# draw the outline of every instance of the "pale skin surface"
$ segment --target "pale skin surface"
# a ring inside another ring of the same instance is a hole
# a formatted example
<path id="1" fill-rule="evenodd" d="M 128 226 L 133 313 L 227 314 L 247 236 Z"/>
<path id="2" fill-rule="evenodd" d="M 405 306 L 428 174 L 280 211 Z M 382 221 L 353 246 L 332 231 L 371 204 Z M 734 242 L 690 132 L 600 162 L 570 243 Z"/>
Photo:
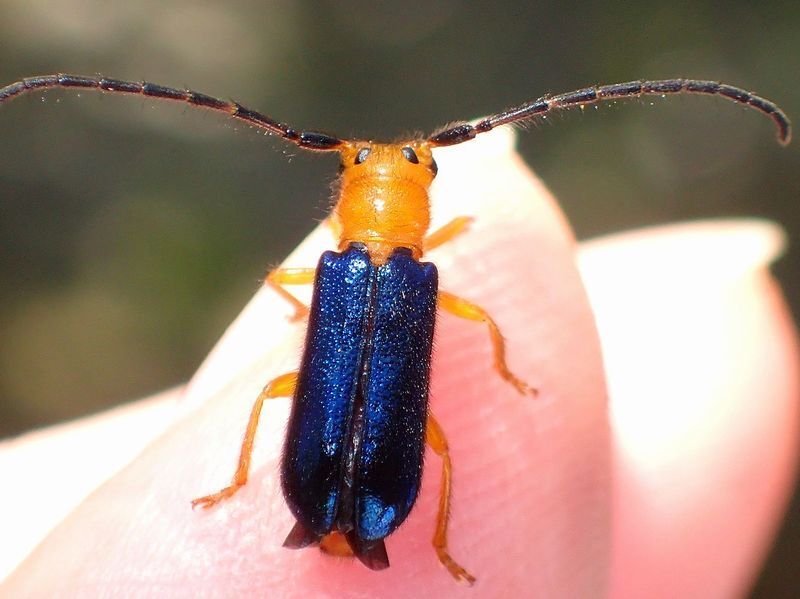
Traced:
<path id="1" fill-rule="evenodd" d="M 613 241 L 590 249 L 583 264 L 603 338 L 612 393 L 611 420 L 597 334 L 574 262 L 572 237 L 550 196 L 507 151 L 502 137 L 437 153 L 441 173 L 434 199 L 435 227 L 465 213 L 476 217 L 471 229 L 427 256 L 439 265 L 442 287 L 487 309 L 506 337 L 509 367 L 540 391 L 536 399 L 520 395 L 494 372 L 486 325 L 440 314 L 432 376 L 431 404 L 450 448 L 453 470 L 453 499 L 449 538 L 450 554 L 478 579 L 472 588 L 457 584 L 438 561 L 431 545 L 439 496 L 441 461 L 429 450 L 421 498 L 407 522 L 386 541 L 392 567 L 376 574 L 355 562 L 329 558 L 312 549 L 291 552 L 279 546 L 293 523 L 278 489 L 277 468 L 289 400 L 267 401 L 256 440 L 249 482 L 235 496 L 210 510 L 190 510 L 190 500 L 229 484 L 252 402 L 267 381 L 296 367 L 303 325 L 287 322 L 294 309 L 273 291 L 263 290 L 231 328 L 184 393 L 139 405 L 92 423 L 93 427 L 129 422 L 128 434 L 116 434 L 115 445 L 131 447 L 130 455 L 96 473 L 97 490 L 81 500 L 0 588 L 0 596 L 212 596 L 327 597 L 504 596 L 591 597 L 609 592 L 614 597 L 654 596 L 725 597 L 743 593 L 758 568 L 791 486 L 797 436 L 797 356 L 793 328 L 776 286 L 756 264 L 729 274 L 717 285 L 682 280 L 681 267 L 698 260 L 675 254 L 676 241 L 655 246 L 647 260 L 660 262 L 658 278 L 693 301 L 659 304 L 645 275 L 619 257 L 644 255 L 637 245 L 615 256 Z M 68 493 L 49 484 L 56 470 L 92 471 L 92 459 L 71 463 L 68 452 L 89 435 L 81 422 L 73 424 L 61 451 L 38 452 L 49 433 L 0 446 L 0 469 L 19 485 L 14 496 L 0 500 L 5 545 L 24 545 L 36 515 L 30 505 L 56 506 Z M 330 231 L 318 231 L 286 264 L 307 268 L 330 240 Z M 95 446 L 98 457 L 113 450 L 107 438 Z M 150 416 L 161 434 L 146 433 Z"/>

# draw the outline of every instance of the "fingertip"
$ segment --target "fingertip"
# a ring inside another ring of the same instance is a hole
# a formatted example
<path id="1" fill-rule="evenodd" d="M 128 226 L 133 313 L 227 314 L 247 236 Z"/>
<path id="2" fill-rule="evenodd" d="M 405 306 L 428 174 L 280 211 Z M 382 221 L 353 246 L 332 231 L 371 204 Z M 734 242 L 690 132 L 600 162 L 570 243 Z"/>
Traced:
<path id="1" fill-rule="evenodd" d="M 588 304 L 574 265 L 574 241 L 554 200 L 512 152 L 513 141 L 503 132 L 465 145 L 466 155 L 452 154 L 453 175 L 443 175 L 433 202 L 439 220 L 465 214 L 476 221 L 466 234 L 429 256 L 438 264 L 443 284 L 488 308 L 504 331 L 510 367 L 541 393 L 532 403 L 492 369 L 490 340 L 484 325 L 441 316 L 432 375 L 431 403 L 451 441 L 455 470 L 450 550 L 488 594 L 499 588 L 520 596 L 536 589 L 546 596 L 584 596 L 603 586 L 607 571 L 609 502 L 608 436 L 603 375 L 596 334 Z M 98 491 L 58 528 L 15 577 L 16 589 L 63 590 L 90 584 L 95 589 L 137 588 L 140 593 L 155 592 L 178 580 L 186 593 L 220 590 L 241 596 L 262 594 L 264 588 L 281 589 L 284 596 L 344 595 L 353 591 L 386 597 L 415 595 L 422 584 L 431 595 L 453 595 L 463 590 L 439 563 L 431 543 L 439 498 L 441 461 L 428 455 L 422 494 L 408 521 L 386 541 L 393 567 L 376 574 L 353 560 L 336 560 L 313 550 L 288 551 L 279 546 L 293 522 L 280 494 L 277 469 L 289 402 L 276 402 L 265 405 L 248 485 L 213 510 L 187 509 L 186 499 L 219 488 L 228 482 L 250 406 L 267 380 L 296 367 L 303 329 L 286 321 L 289 310 L 269 290 L 262 290 L 234 323 L 189 386 L 182 417 L 129 467 Z M 317 230 L 289 259 L 292 266 L 312 266 L 330 241 L 328 230 Z M 103 537 L 75 548 L 75 539 L 100 530 Z M 81 569 L 84 563 L 95 564 L 91 573 Z"/>
<path id="2" fill-rule="evenodd" d="M 785 238 L 777 226 L 761 221 L 741 220 L 703 222 L 651 229 L 595 241 L 587 247 L 582 263 L 602 337 L 608 372 L 616 455 L 612 595 L 618 597 L 661 596 L 735 596 L 745 593 L 759 565 L 791 490 L 797 458 L 798 417 L 798 356 L 796 332 L 777 283 L 768 275 L 767 264 L 780 252 Z"/>

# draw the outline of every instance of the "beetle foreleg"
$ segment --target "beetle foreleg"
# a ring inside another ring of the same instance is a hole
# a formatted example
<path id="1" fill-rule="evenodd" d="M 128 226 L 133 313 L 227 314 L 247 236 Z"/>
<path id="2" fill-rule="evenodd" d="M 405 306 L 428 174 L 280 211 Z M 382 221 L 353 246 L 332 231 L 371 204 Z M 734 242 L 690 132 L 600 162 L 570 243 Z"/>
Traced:
<path id="1" fill-rule="evenodd" d="M 264 400 L 292 396 L 296 387 L 298 372 L 290 372 L 277 377 L 265 386 L 254 403 L 250 415 L 246 431 L 243 439 L 237 468 L 233 477 L 231 485 L 213 494 L 192 500 L 192 508 L 201 505 L 207 509 L 232 495 L 247 482 L 255 436 Z"/>
<path id="2" fill-rule="evenodd" d="M 304 319 L 308 316 L 309 308 L 282 286 L 287 285 L 300 285 L 313 283 L 316 269 L 312 268 L 278 268 L 269 273 L 265 280 L 265 284 L 267 284 L 292 305 L 295 309 L 295 314 L 289 319 L 294 322 Z"/>
<path id="3" fill-rule="evenodd" d="M 424 241 L 424 252 L 427 252 L 449 241 L 460 234 L 466 231 L 467 227 L 475 220 L 470 216 L 461 216 L 455 218 L 426 237 Z"/>
<path id="4" fill-rule="evenodd" d="M 438 291 L 438 306 L 454 315 L 470 320 L 484 322 L 488 327 L 494 352 L 494 366 L 500 376 L 511 384 L 522 394 L 536 395 L 537 391 L 512 373 L 508 367 L 505 357 L 505 341 L 497 325 L 484 309 L 464 299 L 447 292 Z"/>
<path id="5" fill-rule="evenodd" d="M 427 417 L 426 436 L 427 443 L 442 460 L 442 468 L 441 485 L 436 527 L 432 542 L 439 560 L 456 580 L 464 581 L 471 585 L 477 580 L 452 559 L 447 548 L 447 532 L 449 517 L 449 509 L 451 490 L 452 466 L 447 442 L 443 431 L 433 415 L 429 412 Z"/>

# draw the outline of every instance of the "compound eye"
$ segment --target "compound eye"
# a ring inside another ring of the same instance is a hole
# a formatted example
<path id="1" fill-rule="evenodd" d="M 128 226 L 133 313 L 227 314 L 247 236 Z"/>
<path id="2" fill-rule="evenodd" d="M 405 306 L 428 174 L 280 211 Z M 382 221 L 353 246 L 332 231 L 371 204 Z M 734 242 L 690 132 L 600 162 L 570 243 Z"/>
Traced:
<path id="1" fill-rule="evenodd" d="M 401 148 L 401 152 L 406 159 L 413 164 L 419 164 L 419 160 L 415 152 L 411 147 L 406 146 Z"/>
<path id="2" fill-rule="evenodd" d="M 357 165 L 362 163 L 366 160 L 372 150 L 368 146 L 359 150 L 354 160 L 354 164 Z"/>

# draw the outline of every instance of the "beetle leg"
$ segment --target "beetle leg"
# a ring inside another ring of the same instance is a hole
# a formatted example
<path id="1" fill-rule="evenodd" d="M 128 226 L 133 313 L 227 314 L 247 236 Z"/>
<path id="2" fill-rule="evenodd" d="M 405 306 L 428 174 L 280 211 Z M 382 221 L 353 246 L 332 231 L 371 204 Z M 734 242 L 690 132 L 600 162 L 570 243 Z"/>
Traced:
<path id="1" fill-rule="evenodd" d="M 201 505 L 205 508 L 209 508 L 232 495 L 247 482 L 255 436 L 264 400 L 292 396 L 296 387 L 298 372 L 290 372 L 277 377 L 265 386 L 254 403 L 250 415 L 246 431 L 243 439 L 237 468 L 233 477 L 231 485 L 213 494 L 192 500 L 192 508 Z"/>
<path id="2" fill-rule="evenodd" d="M 537 391 L 512 373 L 508 367 L 505 357 L 505 341 L 497 325 L 484 309 L 464 299 L 444 291 L 438 291 L 438 306 L 454 315 L 470 320 L 484 322 L 488 327 L 494 352 L 494 366 L 500 376 L 511 384 L 522 394 L 536 395 Z"/>
<path id="3" fill-rule="evenodd" d="M 442 460 L 442 468 L 441 485 L 436 527 L 432 542 L 440 562 L 456 580 L 466 582 L 471 585 L 477 580 L 452 559 L 447 548 L 447 532 L 449 516 L 449 509 L 451 490 L 452 466 L 447 442 L 443 431 L 430 411 L 427 418 L 426 435 L 426 441 L 432 449 Z"/>
<path id="4" fill-rule="evenodd" d="M 282 286 L 287 285 L 296 285 L 309 284 L 313 283 L 316 270 L 313 268 L 278 268 L 269 273 L 264 282 L 275 290 L 282 297 L 292 304 L 295 309 L 295 314 L 289 319 L 293 322 L 301 320 L 308 316 L 309 308 Z"/>
<path id="5" fill-rule="evenodd" d="M 426 237 L 424 241 L 424 252 L 427 252 L 449 241 L 465 231 L 470 224 L 475 220 L 470 216 L 460 216 L 452 220 L 445 225 L 436 230 Z"/>

